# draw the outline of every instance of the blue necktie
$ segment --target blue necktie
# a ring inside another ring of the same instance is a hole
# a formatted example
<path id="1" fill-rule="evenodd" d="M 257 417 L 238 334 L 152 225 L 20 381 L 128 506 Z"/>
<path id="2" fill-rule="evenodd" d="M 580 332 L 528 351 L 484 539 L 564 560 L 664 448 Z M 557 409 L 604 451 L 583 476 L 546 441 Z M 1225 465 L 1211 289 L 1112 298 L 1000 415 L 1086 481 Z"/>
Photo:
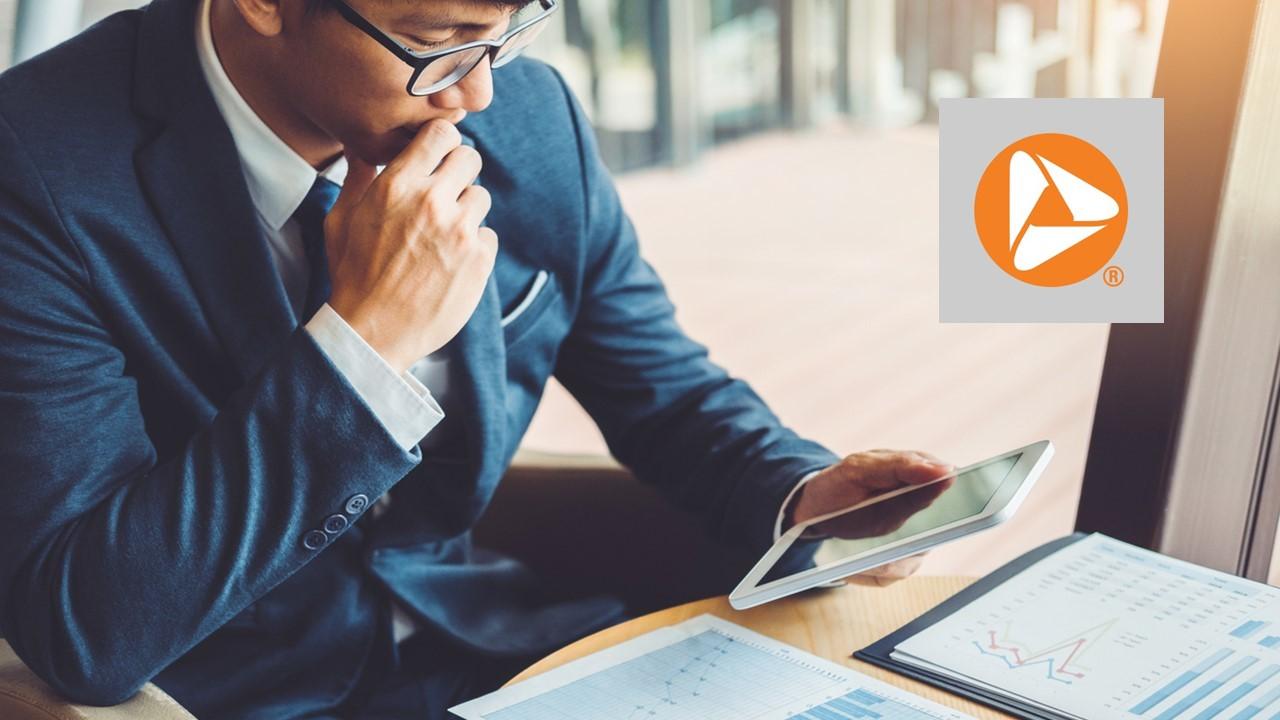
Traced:
<path id="1" fill-rule="evenodd" d="M 342 187 L 323 177 L 318 178 L 293 216 L 299 224 L 305 253 L 309 268 L 308 285 L 301 322 L 307 322 L 328 299 L 331 290 L 324 233 L 324 219 L 337 200 Z"/>

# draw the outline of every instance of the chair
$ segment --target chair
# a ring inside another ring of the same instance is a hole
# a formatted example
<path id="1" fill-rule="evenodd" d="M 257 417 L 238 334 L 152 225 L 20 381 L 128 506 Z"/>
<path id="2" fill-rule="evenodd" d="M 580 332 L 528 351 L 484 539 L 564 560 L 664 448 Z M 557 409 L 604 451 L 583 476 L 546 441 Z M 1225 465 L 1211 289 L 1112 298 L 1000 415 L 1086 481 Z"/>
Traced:
<path id="1" fill-rule="evenodd" d="M 634 613 L 639 614 L 704 597 L 726 594 L 747 570 L 754 559 L 716 544 L 694 521 L 693 517 L 662 499 L 654 488 L 642 484 L 610 458 L 520 451 L 487 512 L 475 529 L 475 543 L 520 559 L 568 592 L 610 592 L 622 598 Z M 150 683 L 126 703 L 110 707 L 83 706 L 62 699 L 25 667 L 6 641 L 0 638 L 0 719 L 9 720 L 192 720 L 193 716 L 160 689 Z"/>

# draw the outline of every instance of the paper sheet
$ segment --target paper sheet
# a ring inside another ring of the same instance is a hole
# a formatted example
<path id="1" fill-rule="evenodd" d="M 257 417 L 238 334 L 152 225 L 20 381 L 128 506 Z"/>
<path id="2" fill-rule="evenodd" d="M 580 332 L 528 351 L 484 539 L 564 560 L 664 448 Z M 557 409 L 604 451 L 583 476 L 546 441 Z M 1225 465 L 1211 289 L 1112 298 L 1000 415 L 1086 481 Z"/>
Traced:
<path id="1" fill-rule="evenodd" d="M 1043 559 L 950 616 L 898 645 L 892 657 L 974 684 L 994 688 L 1044 709 L 1046 716 L 1095 720 L 1242 720 L 1270 718 L 1280 713 L 1280 590 L 1164 556 L 1099 535 L 1091 535 Z"/>
<path id="2" fill-rule="evenodd" d="M 878 718 L 882 720 L 965 720 L 968 716 L 905 692 L 867 676 L 710 615 L 702 615 L 679 624 L 659 629 L 517 684 L 450 709 L 465 720 L 755 720 L 843 720 L 847 718 Z"/>

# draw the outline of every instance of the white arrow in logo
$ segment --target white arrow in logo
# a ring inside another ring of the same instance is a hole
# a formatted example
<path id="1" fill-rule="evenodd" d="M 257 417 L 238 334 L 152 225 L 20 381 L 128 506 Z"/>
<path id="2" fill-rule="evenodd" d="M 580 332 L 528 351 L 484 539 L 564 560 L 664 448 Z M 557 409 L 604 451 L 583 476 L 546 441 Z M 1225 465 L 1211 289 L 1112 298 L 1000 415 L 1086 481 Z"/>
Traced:
<path id="1" fill-rule="evenodd" d="M 1009 169 L 1009 228 L 1010 248 L 1014 255 L 1014 267 L 1022 272 L 1033 269 L 1098 232 L 1119 214 L 1119 205 L 1115 199 L 1040 155 L 1033 156 L 1021 150 L 1012 153 Z M 1030 223 L 1030 215 L 1044 192 L 1051 184 L 1056 188 L 1071 213 L 1074 224 L 1061 226 L 1038 226 Z"/>

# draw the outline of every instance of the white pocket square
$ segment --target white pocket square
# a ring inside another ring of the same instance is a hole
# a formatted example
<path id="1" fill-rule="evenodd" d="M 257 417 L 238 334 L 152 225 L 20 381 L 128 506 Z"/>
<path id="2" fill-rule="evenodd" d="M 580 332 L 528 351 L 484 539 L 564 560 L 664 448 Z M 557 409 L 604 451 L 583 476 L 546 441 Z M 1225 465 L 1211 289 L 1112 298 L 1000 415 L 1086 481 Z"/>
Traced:
<path id="1" fill-rule="evenodd" d="M 547 283 L 549 275 L 546 270 L 540 270 L 536 276 L 531 287 L 516 307 L 500 320 L 500 326 L 504 328 L 516 319 L 529 308 Z"/>

